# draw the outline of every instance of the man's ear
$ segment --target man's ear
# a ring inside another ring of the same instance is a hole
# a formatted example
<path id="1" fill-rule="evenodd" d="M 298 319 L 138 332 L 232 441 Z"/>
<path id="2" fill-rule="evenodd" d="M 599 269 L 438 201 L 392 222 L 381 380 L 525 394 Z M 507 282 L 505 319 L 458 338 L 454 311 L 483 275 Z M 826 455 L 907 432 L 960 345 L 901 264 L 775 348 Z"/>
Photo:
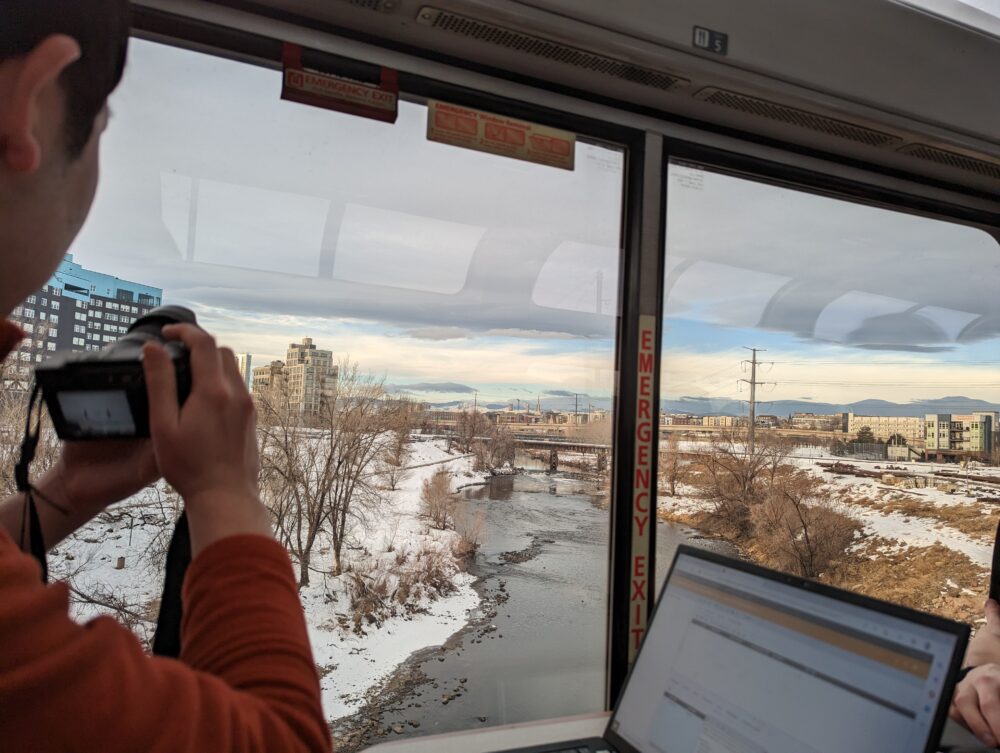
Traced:
<path id="1" fill-rule="evenodd" d="M 42 98 L 48 87 L 55 86 L 61 73 L 81 56 L 79 44 L 67 35 L 51 35 L 41 42 L 29 53 L 15 63 L 13 85 L 7 104 L 0 109 L 0 161 L 10 170 L 16 173 L 30 173 L 36 171 L 41 162 L 42 148 L 37 138 L 36 129 L 46 107 L 51 107 L 50 102 L 60 102 L 57 98 Z M 51 116 L 62 117 L 62 110 Z"/>

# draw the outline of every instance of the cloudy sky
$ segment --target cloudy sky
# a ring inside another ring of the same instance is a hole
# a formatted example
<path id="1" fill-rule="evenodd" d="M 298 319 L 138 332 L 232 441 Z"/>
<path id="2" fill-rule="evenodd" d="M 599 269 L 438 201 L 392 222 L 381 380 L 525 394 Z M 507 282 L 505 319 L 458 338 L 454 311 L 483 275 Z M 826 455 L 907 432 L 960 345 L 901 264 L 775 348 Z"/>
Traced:
<path id="1" fill-rule="evenodd" d="M 580 393 L 599 401 L 613 391 L 623 157 L 612 147 L 578 143 L 575 171 L 558 170 L 426 141 L 426 108 L 405 102 L 394 126 L 281 101 L 279 73 L 136 40 L 125 82 L 112 101 L 113 114 L 102 157 L 103 176 L 93 214 L 73 249 L 76 261 L 98 270 L 163 288 L 165 301 L 190 305 L 220 339 L 261 364 L 283 356 L 287 344 L 304 336 L 429 401 L 470 400 L 501 402 Z M 1000 261 L 996 240 L 979 230 L 871 208 L 683 166 L 672 166 L 669 187 L 664 396 L 737 397 L 745 345 L 766 348 L 766 397 L 842 402 L 872 397 L 897 401 L 960 394 L 1000 401 L 995 338 L 1000 327 L 996 290 Z"/>

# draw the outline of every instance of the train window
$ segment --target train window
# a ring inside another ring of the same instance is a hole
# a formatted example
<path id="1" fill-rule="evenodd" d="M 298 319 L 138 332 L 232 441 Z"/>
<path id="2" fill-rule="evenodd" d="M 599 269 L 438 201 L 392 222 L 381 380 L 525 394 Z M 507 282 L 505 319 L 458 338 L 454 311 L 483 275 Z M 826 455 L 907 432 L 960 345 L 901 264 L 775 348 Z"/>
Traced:
<path id="1" fill-rule="evenodd" d="M 769 566 L 968 622 L 981 618 L 1000 491 L 997 367 L 1000 308 L 992 291 L 1000 274 L 1000 249 L 994 237 L 981 229 L 756 181 L 676 161 L 669 166 L 659 464 L 659 513 L 686 535 L 705 536 L 716 546 Z"/>
<path id="2" fill-rule="evenodd" d="M 114 97 L 97 202 L 83 232 L 43 295 L 59 304 L 60 323 L 24 345 L 20 365 L 56 346 L 94 352 L 120 337 L 135 319 L 161 302 L 189 306 L 220 342 L 233 348 L 258 403 L 263 461 L 262 488 L 280 538 L 292 556 L 320 670 L 325 709 L 342 752 L 382 739 L 594 711 L 604 708 L 611 439 L 624 150 L 579 137 L 575 170 L 562 170 L 427 141 L 425 105 L 404 101 L 394 126 L 280 100 L 278 71 L 135 39 L 125 81 Z M 150 639 L 167 538 L 180 501 L 163 485 L 109 510 L 52 555 L 55 574 L 72 582 L 79 617 L 110 611 Z M 21 308 L 19 320 L 36 321 L 46 305 L 35 300 Z"/>

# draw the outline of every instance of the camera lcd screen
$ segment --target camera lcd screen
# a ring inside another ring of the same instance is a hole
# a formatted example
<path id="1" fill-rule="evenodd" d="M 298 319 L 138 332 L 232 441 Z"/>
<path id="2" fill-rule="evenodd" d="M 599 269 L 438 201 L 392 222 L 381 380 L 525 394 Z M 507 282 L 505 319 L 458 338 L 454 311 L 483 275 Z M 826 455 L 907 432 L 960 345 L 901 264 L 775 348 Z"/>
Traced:
<path id="1" fill-rule="evenodd" d="M 77 434 L 94 436 L 121 435 L 129 436 L 135 434 L 136 428 L 126 391 L 117 390 L 98 390 L 96 391 L 67 391 L 58 393 L 58 401 L 66 423 Z"/>

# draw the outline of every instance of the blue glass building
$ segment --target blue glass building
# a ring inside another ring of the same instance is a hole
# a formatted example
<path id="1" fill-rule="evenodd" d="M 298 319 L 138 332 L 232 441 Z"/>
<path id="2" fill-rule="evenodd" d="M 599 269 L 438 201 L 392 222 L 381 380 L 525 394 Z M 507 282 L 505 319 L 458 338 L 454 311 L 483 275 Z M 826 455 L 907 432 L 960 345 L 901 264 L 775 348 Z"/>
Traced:
<path id="1" fill-rule="evenodd" d="M 12 318 L 24 328 L 28 336 L 20 345 L 16 356 L 21 367 L 29 368 L 56 350 L 99 350 L 123 335 L 134 321 L 162 302 L 162 289 L 122 279 L 110 274 L 87 269 L 75 261 L 72 254 L 67 254 L 50 280 L 41 290 L 27 298 L 23 304 L 15 309 Z"/>

